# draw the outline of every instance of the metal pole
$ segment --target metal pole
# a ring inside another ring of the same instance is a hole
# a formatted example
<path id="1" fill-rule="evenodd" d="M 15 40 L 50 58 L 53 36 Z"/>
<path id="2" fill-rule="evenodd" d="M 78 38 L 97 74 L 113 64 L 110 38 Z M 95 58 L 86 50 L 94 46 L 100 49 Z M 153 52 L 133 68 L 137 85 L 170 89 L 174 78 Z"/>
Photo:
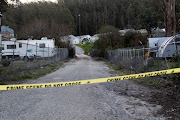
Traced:
<path id="1" fill-rule="evenodd" d="M 143 62 L 144 68 L 144 73 L 145 71 L 145 50 L 143 45 L 143 56 L 144 64 Z"/>
<path id="2" fill-rule="evenodd" d="M 27 61 L 27 55 L 28 45 L 29 39 L 27 42 L 26 52 L 26 56 L 25 58 L 26 60 L 24 61 Z"/>
<path id="3" fill-rule="evenodd" d="M 81 25 L 80 17 L 81 15 L 79 13 L 78 17 L 79 21 L 79 37 L 81 34 L 81 26 L 80 23 Z"/>
<path id="4" fill-rule="evenodd" d="M 58 60 L 57 61 L 58 56 L 58 49 L 57 47 L 56 59 L 56 63 Z"/>
<path id="5" fill-rule="evenodd" d="M 16 48 L 16 41 L 14 41 L 14 45 L 13 54 L 12 63 L 13 65 L 14 57 L 14 52 Z"/>
<path id="6" fill-rule="evenodd" d="M 49 62 L 48 62 L 50 65 L 50 61 L 49 52 L 49 43 L 48 45 L 48 58 Z"/>
<path id="7" fill-rule="evenodd" d="M 38 44 L 36 40 L 36 61 L 37 59 L 37 44 Z"/>
<path id="8" fill-rule="evenodd" d="M 2 47 L 2 42 L 1 29 L 1 21 L 2 15 L 0 11 L 0 47 Z M 1 49 L 0 52 L 0 63 L 1 61 L 2 55 L 1 57 L 2 53 L 1 55 Z"/>
<path id="9" fill-rule="evenodd" d="M 178 49 L 177 45 L 176 41 L 177 43 L 176 38 L 176 34 L 174 37 L 174 41 L 176 52 L 177 55 L 178 53 Z"/>
<path id="10" fill-rule="evenodd" d="M 135 52 L 135 73 L 137 73 L 136 70 L 137 70 L 137 66 L 136 53 L 136 48 L 134 54 Z"/>
<path id="11" fill-rule="evenodd" d="M 124 49 L 123 52 L 122 56 L 123 54 L 123 62 L 124 60 Z"/>
<path id="12" fill-rule="evenodd" d="M 44 60 L 45 62 L 44 55 L 44 46 L 43 49 L 43 66 L 44 64 Z"/>
<path id="13" fill-rule="evenodd" d="M 159 50 L 158 43 L 157 41 L 157 51 L 158 57 L 157 55 L 158 59 L 158 72 L 159 70 L 159 52 L 158 48 Z"/>

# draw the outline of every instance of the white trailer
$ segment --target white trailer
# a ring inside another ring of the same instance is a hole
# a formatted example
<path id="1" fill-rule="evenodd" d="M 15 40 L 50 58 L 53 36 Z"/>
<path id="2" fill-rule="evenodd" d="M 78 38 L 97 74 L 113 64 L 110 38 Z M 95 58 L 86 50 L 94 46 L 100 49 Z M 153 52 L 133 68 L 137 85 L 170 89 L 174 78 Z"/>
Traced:
<path id="1" fill-rule="evenodd" d="M 54 39 L 41 38 L 43 39 L 39 40 L 34 40 L 30 39 L 26 40 L 17 40 L 13 39 L 9 41 L 2 41 L 3 50 L 2 51 L 2 57 L 5 58 L 12 58 L 14 55 L 14 58 L 19 57 L 22 59 L 25 59 L 27 55 L 28 60 L 29 59 L 33 59 L 35 57 L 51 57 L 55 55 L 56 51 L 55 47 L 55 43 Z"/>

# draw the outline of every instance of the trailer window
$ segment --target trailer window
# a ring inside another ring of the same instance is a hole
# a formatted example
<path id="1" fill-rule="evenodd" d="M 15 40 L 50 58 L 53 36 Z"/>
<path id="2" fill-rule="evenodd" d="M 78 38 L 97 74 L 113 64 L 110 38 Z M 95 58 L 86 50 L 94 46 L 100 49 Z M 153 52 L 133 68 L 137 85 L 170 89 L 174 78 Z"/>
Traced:
<path id="1" fill-rule="evenodd" d="M 19 43 L 19 48 L 22 48 L 22 43 Z"/>
<path id="2" fill-rule="evenodd" d="M 45 48 L 45 43 L 40 43 L 39 46 L 41 48 Z"/>
<path id="3" fill-rule="evenodd" d="M 16 49 L 16 45 L 7 45 L 7 49 Z"/>

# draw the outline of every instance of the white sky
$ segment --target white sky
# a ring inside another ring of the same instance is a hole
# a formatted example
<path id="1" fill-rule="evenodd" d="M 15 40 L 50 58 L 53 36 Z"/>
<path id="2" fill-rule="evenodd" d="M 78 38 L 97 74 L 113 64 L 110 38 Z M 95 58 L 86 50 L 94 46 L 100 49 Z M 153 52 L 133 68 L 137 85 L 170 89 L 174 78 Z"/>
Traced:
<path id="1" fill-rule="evenodd" d="M 19 0 L 23 3 L 32 2 L 43 1 L 47 1 L 56 2 L 56 0 Z"/>
<path id="2" fill-rule="evenodd" d="M 42 1 L 46 1 L 57 2 L 57 0 L 19 0 L 23 3 L 34 2 Z M 10 0 L 8 0 L 8 1 L 9 1 Z"/>

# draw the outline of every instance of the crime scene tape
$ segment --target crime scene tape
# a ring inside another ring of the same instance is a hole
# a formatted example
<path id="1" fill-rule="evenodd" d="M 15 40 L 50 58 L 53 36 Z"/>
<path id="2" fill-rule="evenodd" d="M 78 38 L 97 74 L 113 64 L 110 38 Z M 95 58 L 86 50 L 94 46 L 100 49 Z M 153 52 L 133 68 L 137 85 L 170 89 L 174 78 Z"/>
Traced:
<path id="1" fill-rule="evenodd" d="M 131 79 L 147 77 L 153 76 L 164 75 L 169 74 L 180 73 L 180 68 L 174 68 L 176 69 L 171 69 L 159 71 L 149 72 L 137 74 L 126 75 L 114 77 L 102 78 L 86 80 L 74 81 L 64 82 L 50 83 L 28 84 L 11 85 L 0 85 L 0 90 L 12 90 L 25 89 L 42 88 L 58 87 L 67 86 L 82 85 L 86 84 L 101 83 L 106 82 L 117 81 Z"/>

